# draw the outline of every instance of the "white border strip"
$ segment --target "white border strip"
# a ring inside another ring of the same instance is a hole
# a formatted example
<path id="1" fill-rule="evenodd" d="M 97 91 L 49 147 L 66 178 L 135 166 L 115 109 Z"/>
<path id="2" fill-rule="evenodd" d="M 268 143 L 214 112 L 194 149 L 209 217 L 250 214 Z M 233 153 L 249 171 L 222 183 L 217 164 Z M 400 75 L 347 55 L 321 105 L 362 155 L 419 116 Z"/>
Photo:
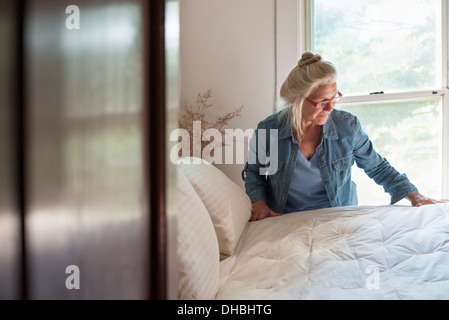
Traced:
<path id="1" fill-rule="evenodd" d="M 348 104 L 349 103 L 372 103 L 390 101 L 401 100 L 427 98 L 435 97 L 444 96 L 448 94 L 448 89 L 439 89 L 435 90 L 408 91 L 387 93 L 363 95 L 356 95 L 345 97 L 344 95 L 340 103 Z"/>
<path id="2" fill-rule="evenodd" d="M 442 88 L 448 88 L 448 76 L 449 78 L 448 71 L 448 66 L 449 68 L 448 61 L 449 57 L 448 55 L 449 45 L 448 36 L 449 36 L 448 32 L 449 22 L 448 23 L 449 15 L 449 8 L 447 0 L 441 0 L 441 33 L 440 33 L 442 41 L 441 53 L 442 65 Z"/>
<path id="3" fill-rule="evenodd" d="M 313 25 L 314 25 L 312 17 L 312 4 L 313 0 L 298 0 L 298 6 L 297 17 L 299 21 L 299 26 L 300 28 L 298 33 L 298 37 L 297 41 L 299 45 L 298 60 L 301 56 L 303 52 L 312 50 L 312 39 L 314 30 Z"/>
<path id="4" fill-rule="evenodd" d="M 448 94 L 449 90 L 446 89 L 443 99 L 443 134 L 442 138 L 443 142 L 442 159 L 443 167 L 442 171 L 443 177 L 443 183 L 442 188 L 443 198 L 449 199 L 449 99 Z M 449 33 L 449 6 L 447 0 L 441 0 L 441 7 L 442 13 L 441 18 L 442 30 L 441 28 L 442 44 L 441 52 L 442 64 L 442 86 L 448 89 L 449 83 L 449 43 L 448 39 Z"/>
<path id="5" fill-rule="evenodd" d="M 443 95 L 443 106 L 442 115 L 443 119 L 442 124 L 442 144 L 443 142 L 442 151 L 442 173 L 443 177 L 442 190 L 442 195 L 444 199 L 449 199 L 449 95 L 448 97 L 449 89 L 445 89 L 446 94 Z"/>

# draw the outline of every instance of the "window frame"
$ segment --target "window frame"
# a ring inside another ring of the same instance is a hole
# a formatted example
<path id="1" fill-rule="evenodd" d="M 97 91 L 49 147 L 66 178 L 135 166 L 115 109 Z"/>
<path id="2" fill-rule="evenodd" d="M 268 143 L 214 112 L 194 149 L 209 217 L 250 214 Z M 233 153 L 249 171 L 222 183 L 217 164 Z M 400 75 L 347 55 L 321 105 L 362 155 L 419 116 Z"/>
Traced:
<path id="1" fill-rule="evenodd" d="M 314 25 L 313 18 L 314 0 L 276 0 L 276 92 L 279 92 L 282 82 L 288 74 L 292 65 L 295 65 L 299 59 L 302 52 L 313 50 L 312 44 Z M 442 68 L 441 77 L 442 88 L 435 88 L 428 90 L 419 89 L 415 90 L 408 90 L 393 92 L 388 92 L 381 94 L 372 94 L 344 96 L 340 103 L 344 104 L 363 103 L 374 103 L 384 101 L 396 101 L 414 99 L 441 97 L 442 103 L 442 160 L 442 195 L 444 199 L 449 199 L 449 90 L 448 86 L 449 82 L 449 73 L 448 69 L 449 49 L 448 33 L 449 21 L 449 5 L 446 0 L 440 0 L 442 9 L 441 20 L 441 42 L 440 55 Z M 294 24 L 296 24 L 296 32 L 292 32 L 284 33 Z M 281 107 L 278 97 L 275 110 L 279 110 Z M 279 57 L 287 57 L 282 59 Z M 292 52 L 296 53 L 294 56 Z"/>

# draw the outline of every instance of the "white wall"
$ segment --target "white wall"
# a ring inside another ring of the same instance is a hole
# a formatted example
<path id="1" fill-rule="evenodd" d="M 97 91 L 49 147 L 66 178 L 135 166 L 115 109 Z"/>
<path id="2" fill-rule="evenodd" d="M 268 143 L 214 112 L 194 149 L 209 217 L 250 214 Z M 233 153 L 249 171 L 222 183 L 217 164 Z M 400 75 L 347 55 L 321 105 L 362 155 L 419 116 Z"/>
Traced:
<path id="1" fill-rule="evenodd" d="M 229 129 L 240 129 L 245 130 L 256 127 L 258 122 L 273 113 L 275 107 L 276 85 L 276 70 L 275 11 L 276 0 L 180 0 L 180 48 L 181 104 L 185 101 L 194 104 L 196 95 L 210 88 L 213 92 L 213 97 L 210 101 L 214 106 L 210 109 L 212 119 L 216 116 L 232 111 L 236 108 L 244 105 L 242 116 L 234 119 L 229 124 Z M 243 188 L 243 182 L 241 178 L 241 172 L 244 164 L 225 164 L 216 166 Z M 247 151 L 247 142 L 245 146 Z"/>

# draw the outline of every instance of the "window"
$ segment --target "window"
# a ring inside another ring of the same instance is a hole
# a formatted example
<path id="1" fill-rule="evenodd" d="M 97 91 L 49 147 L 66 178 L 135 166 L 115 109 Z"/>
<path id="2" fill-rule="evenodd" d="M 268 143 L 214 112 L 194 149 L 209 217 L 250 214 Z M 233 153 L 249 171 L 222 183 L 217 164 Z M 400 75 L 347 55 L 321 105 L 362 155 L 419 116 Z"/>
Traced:
<path id="1" fill-rule="evenodd" d="M 338 87 L 345 97 L 336 107 L 348 111 L 359 117 L 363 127 L 373 142 L 376 150 L 401 172 L 406 174 L 419 189 L 421 193 L 436 198 L 449 198 L 449 172 L 448 168 L 449 120 L 447 68 L 447 3 L 443 0 L 339 0 L 298 0 L 299 42 L 300 51 L 311 50 L 322 55 L 324 59 L 334 63 L 338 71 Z M 353 179 L 358 186 L 359 203 L 370 205 L 389 204 L 389 196 L 360 169 L 354 166 Z"/>
<path id="2" fill-rule="evenodd" d="M 441 0 L 361 0 L 357 1 L 347 0 L 334 1 L 330 0 L 314 0 L 312 49 L 320 53 L 330 61 L 335 61 L 342 76 L 339 82 L 339 88 L 348 94 L 369 93 L 374 92 L 442 88 L 441 33 Z"/>
<path id="3" fill-rule="evenodd" d="M 360 104 L 350 103 L 338 107 L 346 110 L 359 117 L 364 130 L 370 137 L 377 152 L 387 159 L 400 173 L 406 173 L 409 178 L 419 189 L 421 193 L 437 198 L 442 198 L 442 109 L 442 98 L 437 96 L 432 98 L 410 99 L 411 100 L 401 99 L 385 102 L 365 102 Z M 390 196 L 360 169 L 354 165 L 353 170 L 353 181 L 358 185 L 358 195 L 360 204 L 378 205 L 389 204 Z M 403 200 L 401 204 L 409 204 L 408 200 Z"/>

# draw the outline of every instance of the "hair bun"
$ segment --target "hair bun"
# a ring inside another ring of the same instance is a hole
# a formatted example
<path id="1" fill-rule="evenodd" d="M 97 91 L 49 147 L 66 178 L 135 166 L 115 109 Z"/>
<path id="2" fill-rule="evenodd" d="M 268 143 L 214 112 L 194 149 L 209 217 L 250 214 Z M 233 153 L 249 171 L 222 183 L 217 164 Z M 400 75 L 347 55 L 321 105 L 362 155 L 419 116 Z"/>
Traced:
<path id="1" fill-rule="evenodd" d="M 298 66 L 301 67 L 309 65 L 319 61 L 322 59 L 320 55 L 316 55 L 311 52 L 306 52 L 304 53 L 303 53 L 301 58 L 299 62 L 298 61 Z"/>

